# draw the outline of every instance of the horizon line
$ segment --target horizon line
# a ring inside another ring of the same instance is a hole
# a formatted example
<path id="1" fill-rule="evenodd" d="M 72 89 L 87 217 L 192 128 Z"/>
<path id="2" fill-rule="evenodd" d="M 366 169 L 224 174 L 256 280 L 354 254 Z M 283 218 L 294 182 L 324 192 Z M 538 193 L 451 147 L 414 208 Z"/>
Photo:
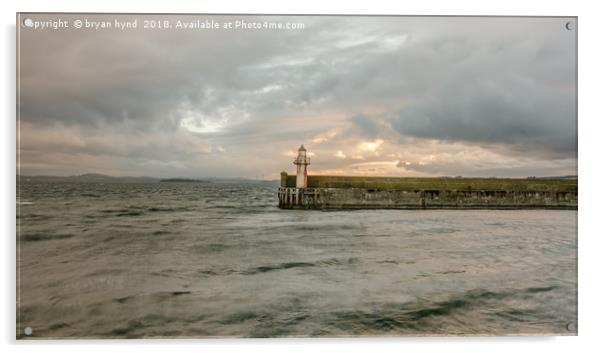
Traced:
<path id="1" fill-rule="evenodd" d="M 249 177 L 235 176 L 237 177 L 213 176 L 198 176 L 194 177 L 188 176 L 171 176 L 165 177 L 141 175 L 125 175 L 121 176 L 90 172 L 90 173 L 63 175 L 39 174 L 16 174 L 16 178 L 23 177 L 40 177 L 63 178 L 68 178 L 90 176 L 94 176 L 114 178 L 136 178 L 157 179 L 157 180 L 166 179 L 239 179 L 263 181 L 270 181 L 279 180 L 279 178 L 271 179 L 264 179 Z M 319 174 L 307 175 L 310 176 L 326 176 L 349 177 L 363 177 L 386 178 L 492 178 L 515 179 L 542 178 L 564 178 L 571 177 L 578 178 L 578 174 L 556 175 L 551 175 L 537 176 L 537 175 L 518 177 L 502 176 L 477 176 L 455 175 L 421 176 L 405 176 L 383 175 L 339 175 Z M 292 176 L 296 174 L 283 171 L 280 173 L 287 173 L 288 176 Z"/>

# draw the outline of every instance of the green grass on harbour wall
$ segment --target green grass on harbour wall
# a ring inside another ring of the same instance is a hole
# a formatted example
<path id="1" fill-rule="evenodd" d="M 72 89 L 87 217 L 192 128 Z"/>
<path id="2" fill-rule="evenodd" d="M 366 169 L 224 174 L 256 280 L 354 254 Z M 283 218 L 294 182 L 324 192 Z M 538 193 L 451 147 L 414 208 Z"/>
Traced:
<path id="1" fill-rule="evenodd" d="M 485 178 L 443 177 L 424 178 L 410 177 L 373 177 L 351 176 L 325 176 L 309 175 L 308 180 L 308 187 L 323 188 L 362 188 L 380 190 L 392 189 L 403 190 L 460 190 L 519 191 L 548 191 L 577 192 L 578 179 L 501 178 Z M 295 187 L 296 175 L 286 175 L 286 187 Z"/>

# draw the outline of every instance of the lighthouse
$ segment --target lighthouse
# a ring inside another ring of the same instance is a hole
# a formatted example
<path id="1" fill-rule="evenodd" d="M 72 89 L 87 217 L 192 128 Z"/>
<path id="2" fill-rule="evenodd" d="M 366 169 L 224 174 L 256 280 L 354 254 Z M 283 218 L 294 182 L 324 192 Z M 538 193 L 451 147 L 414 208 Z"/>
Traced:
<path id="1" fill-rule="evenodd" d="M 302 144 L 298 150 L 298 154 L 297 158 L 292 162 L 297 166 L 296 183 L 296 188 L 305 188 L 308 186 L 307 171 L 307 167 L 310 163 L 310 158 L 307 157 L 307 152 L 304 146 Z"/>

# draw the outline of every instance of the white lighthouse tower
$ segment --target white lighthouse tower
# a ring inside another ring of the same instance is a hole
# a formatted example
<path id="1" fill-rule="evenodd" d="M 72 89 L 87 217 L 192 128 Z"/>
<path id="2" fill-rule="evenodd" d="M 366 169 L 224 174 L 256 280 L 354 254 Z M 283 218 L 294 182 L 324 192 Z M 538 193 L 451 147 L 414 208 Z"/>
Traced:
<path id="1" fill-rule="evenodd" d="M 298 154 L 297 158 L 292 162 L 297 166 L 296 183 L 296 188 L 305 188 L 308 186 L 307 171 L 307 167 L 310 163 L 310 158 L 307 157 L 307 153 L 305 148 L 302 144 L 298 150 Z"/>

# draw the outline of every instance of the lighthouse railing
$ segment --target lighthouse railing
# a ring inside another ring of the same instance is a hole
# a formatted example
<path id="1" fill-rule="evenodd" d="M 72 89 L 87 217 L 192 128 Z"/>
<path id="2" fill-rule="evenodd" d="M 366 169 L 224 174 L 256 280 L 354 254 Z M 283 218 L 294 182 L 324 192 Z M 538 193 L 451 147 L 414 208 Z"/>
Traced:
<path id="1" fill-rule="evenodd" d="M 311 163 L 311 158 L 309 157 L 298 157 L 293 160 L 293 164 L 310 165 Z"/>

